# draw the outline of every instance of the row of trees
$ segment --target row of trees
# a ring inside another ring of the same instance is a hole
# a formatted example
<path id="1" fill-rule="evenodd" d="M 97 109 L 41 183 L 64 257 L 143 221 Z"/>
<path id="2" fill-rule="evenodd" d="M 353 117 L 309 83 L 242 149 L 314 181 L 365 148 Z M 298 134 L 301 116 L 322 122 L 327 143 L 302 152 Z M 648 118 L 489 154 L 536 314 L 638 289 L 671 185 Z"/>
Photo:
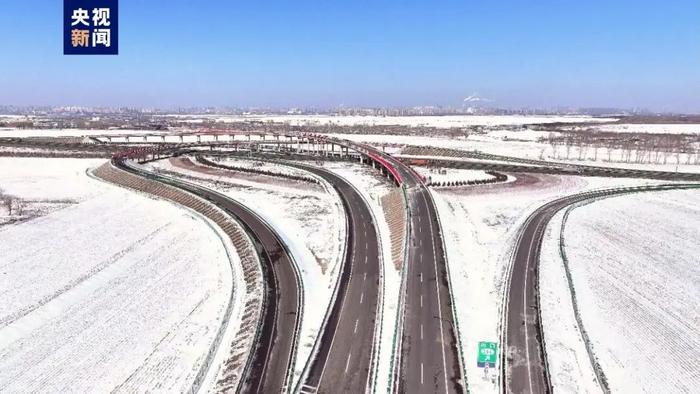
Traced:
<path id="1" fill-rule="evenodd" d="M 485 172 L 493 177 L 489 179 L 470 180 L 446 181 L 434 181 L 430 180 L 428 183 L 429 186 L 445 186 L 450 187 L 470 185 L 480 185 L 507 181 L 508 177 L 504 174 L 494 171 L 487 171 Z"/>
<path id="2" fill-rule="evenodd" d="M 552 148 L 554 159 L 573 160 L 585 160 L 591 158 L 596 162 L 601 154 L 601 159 L 611 162 L 615 161 L 628 163 L 647 164 L 667 164 L 670 160 L 676 164 L 682 164 L 681 156 L 685 159 L 683 164 L 700 164 L 700 136 L 683 134 L 676 135 L 632 133 L 627 134 L 585 131 L 560 134 L 550 134 L 548 138 L 544 138 L 539 142 L 547 142 Z M 543 151 L 540 156 L 545 156 Z"/>

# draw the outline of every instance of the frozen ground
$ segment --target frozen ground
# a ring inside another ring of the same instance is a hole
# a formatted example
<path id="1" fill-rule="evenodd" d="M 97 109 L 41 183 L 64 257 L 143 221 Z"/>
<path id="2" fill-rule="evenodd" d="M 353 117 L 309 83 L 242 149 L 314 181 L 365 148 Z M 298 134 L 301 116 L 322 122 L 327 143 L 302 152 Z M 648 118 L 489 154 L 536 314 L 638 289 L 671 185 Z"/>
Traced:
<path id="1" fill-rule="evenodd" d="M 613 392 L 638 392 L 653 393 L 664 392 L 685 393 L 696 392 L 700 382 L 700 281 L 699 257 L 700 253 L 700 192 L 693 190 L 645 193 L 605 199 L 572 210 L 565 228 L 565 245 L 583 323 L 592 343 L 593 350 Z M 561 272 L 546 279 L 542 286 L 560 290 L 558 296 L 566 300 L 568 294 Z M 568 360 L 585 360 L 584 347 L 570 346 Z M 591 377 L 573 369 L 568 377 L 574 384 L 580 384 Z M 549 236 L 558 237 L 558 231 L 553 231 Z M 571 324 L 571 316 L 567 316 L 567 324 Z"/>
<path id="2" fill-rule="evenodd" d="M 301 273 L 304 293 L 304 305 L 299 347 L 295 365 L 294 380 L 298 378 L 310 353 L 321 325 L 337 279 L 342 256 L 342 250 L 345 238 L 345 217 L 341 201 L 331 186 L 322 182 L 321 186 L 313 184 L 288 181 L 282 178 L 246 173 L 231 173 L 235 176 L 221 176 L 219 171 L 209 174 L 178 167 L 166 159 L 150 164 L 154 168 L 167 171 L 175 171 L 209 187 L 218 190 L 244 204 L 262 217 L 276 229 L 289 247 Z M 275 172 L 295 172 L 282 166 L 267 164 L 274 167 Z M 237 161 L 232 159 L 223 164 L 236 165 Z"/>
<path id="3" fill-rule="evenodd" d="M 547 175 L 519 175 L 515 181 L 506 183 L 445 189 L 432 189 L 443 227 L 447 254 L 453 286 L 453 292 L 463 343 L 467 374 L 470 391 L 477 393 L 494 393 L 498 391 L 497 378 L 498 368 L 490 370 L 488 377 L 475 363 L 478 341 L 499 341 L 502 301 L 505 288 L 504 277 L 519 230 L 528 215 L 538 207 L 551 199 L 581 190 L 621 184 L 629 185 L 645 183 L 639 180 L 563 177 Z"/>
<path id="4" fill-rule="evenodd" d="M 106 161 L 101 159 L 64 159 L 42 158 L 0 158 L 0 187 L 10 193 L 27 199 L 68 200 L 82 201 L 101 194 L 105 189 L 96 185 L 94 181 L 86 176 L 85 172 L 88 168 L 96 166 Z"/>
<path id="5" fill-rule="evenodd" d="M 0 356 L 0 392 L 80 392 L 135 391 L 168 392 L 188 390 L 210 347 L 232 290 L 231 267 L 223 245 L 216 232 L 197 216 L 163 201 L 158 201 L 88 178 L 83 171 L 101 161 L 66 159 L 2 159 L 1 186 L 23 197 L 55 199 L 72 198 L 75 204 L 33 220 L 0 228 Z"/>
<path id="6" fill-rule="evenodd" d="M 210 115 L 168 115 L 190 120 L 194 123 L 198 123 L 203 119 L 213 120 L 221 122 L 235 122 L 250 121 L 287 123 L 293 125 L 392 125 L 415 126 L 427 126 L 439 128 L 464 127 L 478 125 L 492 126 L 497 125 L 516 125 L 560 122 L 561 123 L 598 122 L 615 121 L 615 119 L 595 118 L 584 116 L 508 116 L 474 115 L 430 116 L 345 116 L 323 115 L 256 115 L 234 116 Z"/>
<path id="7" fill-rule="evenodd" d="M 85 170 L 88 166 L 97 165 L 102 160 L 64 159 L 59 160 L 39 158 L 34 159 L 26 158 L 0 158 L 0 204 L 0 225 L 29 220 L 59 210 L 95 195 L 100 192 L 85 175 Z M 12 215 L 4 201 L 3 197 L 9 197 L 12 201 Z M 72 187 L 65 187 L 68 183 Z"/>
<path id="8" fill-rule="evenodd" d="M 594 126 L 593 128 L 603 131 L 626 133 L 647 133 L 670 134 L 700 134 L 700 124 L 610 124 L 606 125 Z"/>
<path id="9" fill-rule="evenodd" d="M 575 316 L 564 265 L 561 256 L 559 247 L 560 231 L 565 210 L 555 215 L 547 227 L 542 246 L 540 260 L 540 278 L 539 289 L 545 346 L 547 353 L 550 377 L 554 388 L 557 392 L 570 393 L 601 393 L 602 389 L 593 369 L 580 328 Z"/>
<path id="10" fill-rule="evenodd" d="M 666 161 L 661 156 L 658 163 L 649 163 L 639 164 L 633 162 L 636 153 L 632 153 L 632 162 L 623 162 L 623 150 L 601 148 L 596 151 L 592 148 L 585 148 L 581 151 L 576 147 L 572 147 L 569 153 L 569 159 L 565 159 L 566 155 L 566 148 L 562 146 L 555 148 L 548 143 L 538 142 L 534 140 L 523 140 L 517 137 L 521 131 L 513 131 L 503 130 L 499 133 L 506 133 L 513 136 L 507 139 L 493 137 L 489 134 L 483 135 L 471 135 L 467 138 L 461 137 L 435 137 L 371 134 L 333 134 L 333 136 L 359 142 L 366 142 L 381 148 L 384 144 L 411 145 L 454 149 L 459 150 L 472 151 L 476 150 L 485 153 L 530 159 L 551 160 L 572 164 L 580 164 L 651 170 L 690 172 L 700 172 L 700 163 L 695 163 L 696 155 L 666 153 Z"/>
<path id="11" fill-rule="evenodd" d="M 141 134 L 145 133 L 152 134 L 161 134 L 165 133 L 151 130 L 139 130 L 117 129 L 100 130 L 96 129 L 26 129 L 0 128 L 0 138 L 13 137 L 71 137 L 92 136 L 110 134 L 110 135 L 135 134 Z"/>
<path id="12" fill-rule="evenodd" d="M 382 250 L 383 274 L 382 288 L 383 300 L 381 327 L 381 334 L 378 339 L 379 341 L 376 392 L 385 392 L 389 386 L 390 365 L 391 361 L 393 341 L 396 328 L 397 309 L 401 282 L 401 275 L 391 262 L 391 251 L 390 232 L 381 203 L 381 198 L 391 192 L 394 187 L 384 178 L 380 176 L 378 171 L 369 166 L 357 163 L 337 162 L 324 163 L 324 168 L 332 171 L 343 177 L 357 189 L 368 203 L 376 222 Z"/>
<path id="13" fill-rule="evenodd" d="M 421 175 L 425 177 L 428 182 L 444 182 L 459 181 L 482 180 L 488 180 L 494 178 L 494 177 L 481 170 L 458 169 L 448 168 L 429 167 L 417 166 L 413 166 L 414 169 Z"/>
<path id="14" fill-rule="evenodd" d="M 279 174 L 310 178 L 310 175 L 305 171 L 295 168 L 287 166 L 282 166 L 271 162 L 260 160 L 236 158 L 234 159 L 224 158 L 226 157 L 219 158 L 215 157 L 210 160 L 220 164 L 232 166 L 239 168 L 244 168 L 259 171 L 266 171 L 273 174 Z"/>

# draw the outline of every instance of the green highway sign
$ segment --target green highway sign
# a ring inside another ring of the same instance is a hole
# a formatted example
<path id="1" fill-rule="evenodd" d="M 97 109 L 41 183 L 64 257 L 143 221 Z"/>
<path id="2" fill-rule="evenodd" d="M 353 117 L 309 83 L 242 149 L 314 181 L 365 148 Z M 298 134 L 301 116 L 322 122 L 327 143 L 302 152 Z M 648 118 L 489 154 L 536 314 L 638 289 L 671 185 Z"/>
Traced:
<path id="1" fill-rule="evenodd" d="M 477 363 L 478 367 L 490 367 L 495 368 L 497 358 L 498 350 L 498 344 L 494 342 L 478 342 L 478 352 Z"/>

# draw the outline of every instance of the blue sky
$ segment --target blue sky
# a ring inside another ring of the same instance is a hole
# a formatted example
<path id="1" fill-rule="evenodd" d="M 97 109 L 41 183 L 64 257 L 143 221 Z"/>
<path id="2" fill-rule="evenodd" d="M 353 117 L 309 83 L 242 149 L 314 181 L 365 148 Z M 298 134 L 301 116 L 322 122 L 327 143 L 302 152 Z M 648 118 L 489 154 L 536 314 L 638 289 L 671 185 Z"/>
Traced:
<path id="1" fill-rule="evenodd" d="M 476 92 L 503 107 L 538 106 L 599 106 L 642 107 L 666 111 L 700 112 L 700 2 L 696 0 L 657 1 L 599 0 L 577 1 L 435 1 L 413 2 L 365 1 L 306 1 L 268 2 L 157 0 L 120 0 L 120 54 L 116 56 L 63 56 L 62 51 L 62 0 L 4 0 L 0 7 L 0 104 L 28 105 L 32 104 L 115 105 L 168 107 L 181 106 L 319 106 L 354 105 L 373 106 L 460 105 L 461 99 Z"/>

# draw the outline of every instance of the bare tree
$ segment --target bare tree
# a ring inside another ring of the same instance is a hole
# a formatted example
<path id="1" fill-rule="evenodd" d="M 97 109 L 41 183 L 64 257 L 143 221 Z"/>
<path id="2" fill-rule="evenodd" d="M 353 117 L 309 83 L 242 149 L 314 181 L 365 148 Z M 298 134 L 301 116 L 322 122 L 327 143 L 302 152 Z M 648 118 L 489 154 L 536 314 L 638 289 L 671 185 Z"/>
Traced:
<path id="1" fill-rule="evenodd" d="M 25 201 L 19 198 L 15 198 L 15 211 L 16 215 L 21 216 L 24 214 L 24 210 L 26 206 L 26 205 Z"/>
<path id="2" fill-rule="evenodd" d="M 0 197 L 1 201 L 2 199 L 2 203 L 5 207 L 8 212 L 8 216 L 12 216 L 13 212 L 13 206 L 15 205 L 13 196 L 5 194 L 0 195 Z"/>

